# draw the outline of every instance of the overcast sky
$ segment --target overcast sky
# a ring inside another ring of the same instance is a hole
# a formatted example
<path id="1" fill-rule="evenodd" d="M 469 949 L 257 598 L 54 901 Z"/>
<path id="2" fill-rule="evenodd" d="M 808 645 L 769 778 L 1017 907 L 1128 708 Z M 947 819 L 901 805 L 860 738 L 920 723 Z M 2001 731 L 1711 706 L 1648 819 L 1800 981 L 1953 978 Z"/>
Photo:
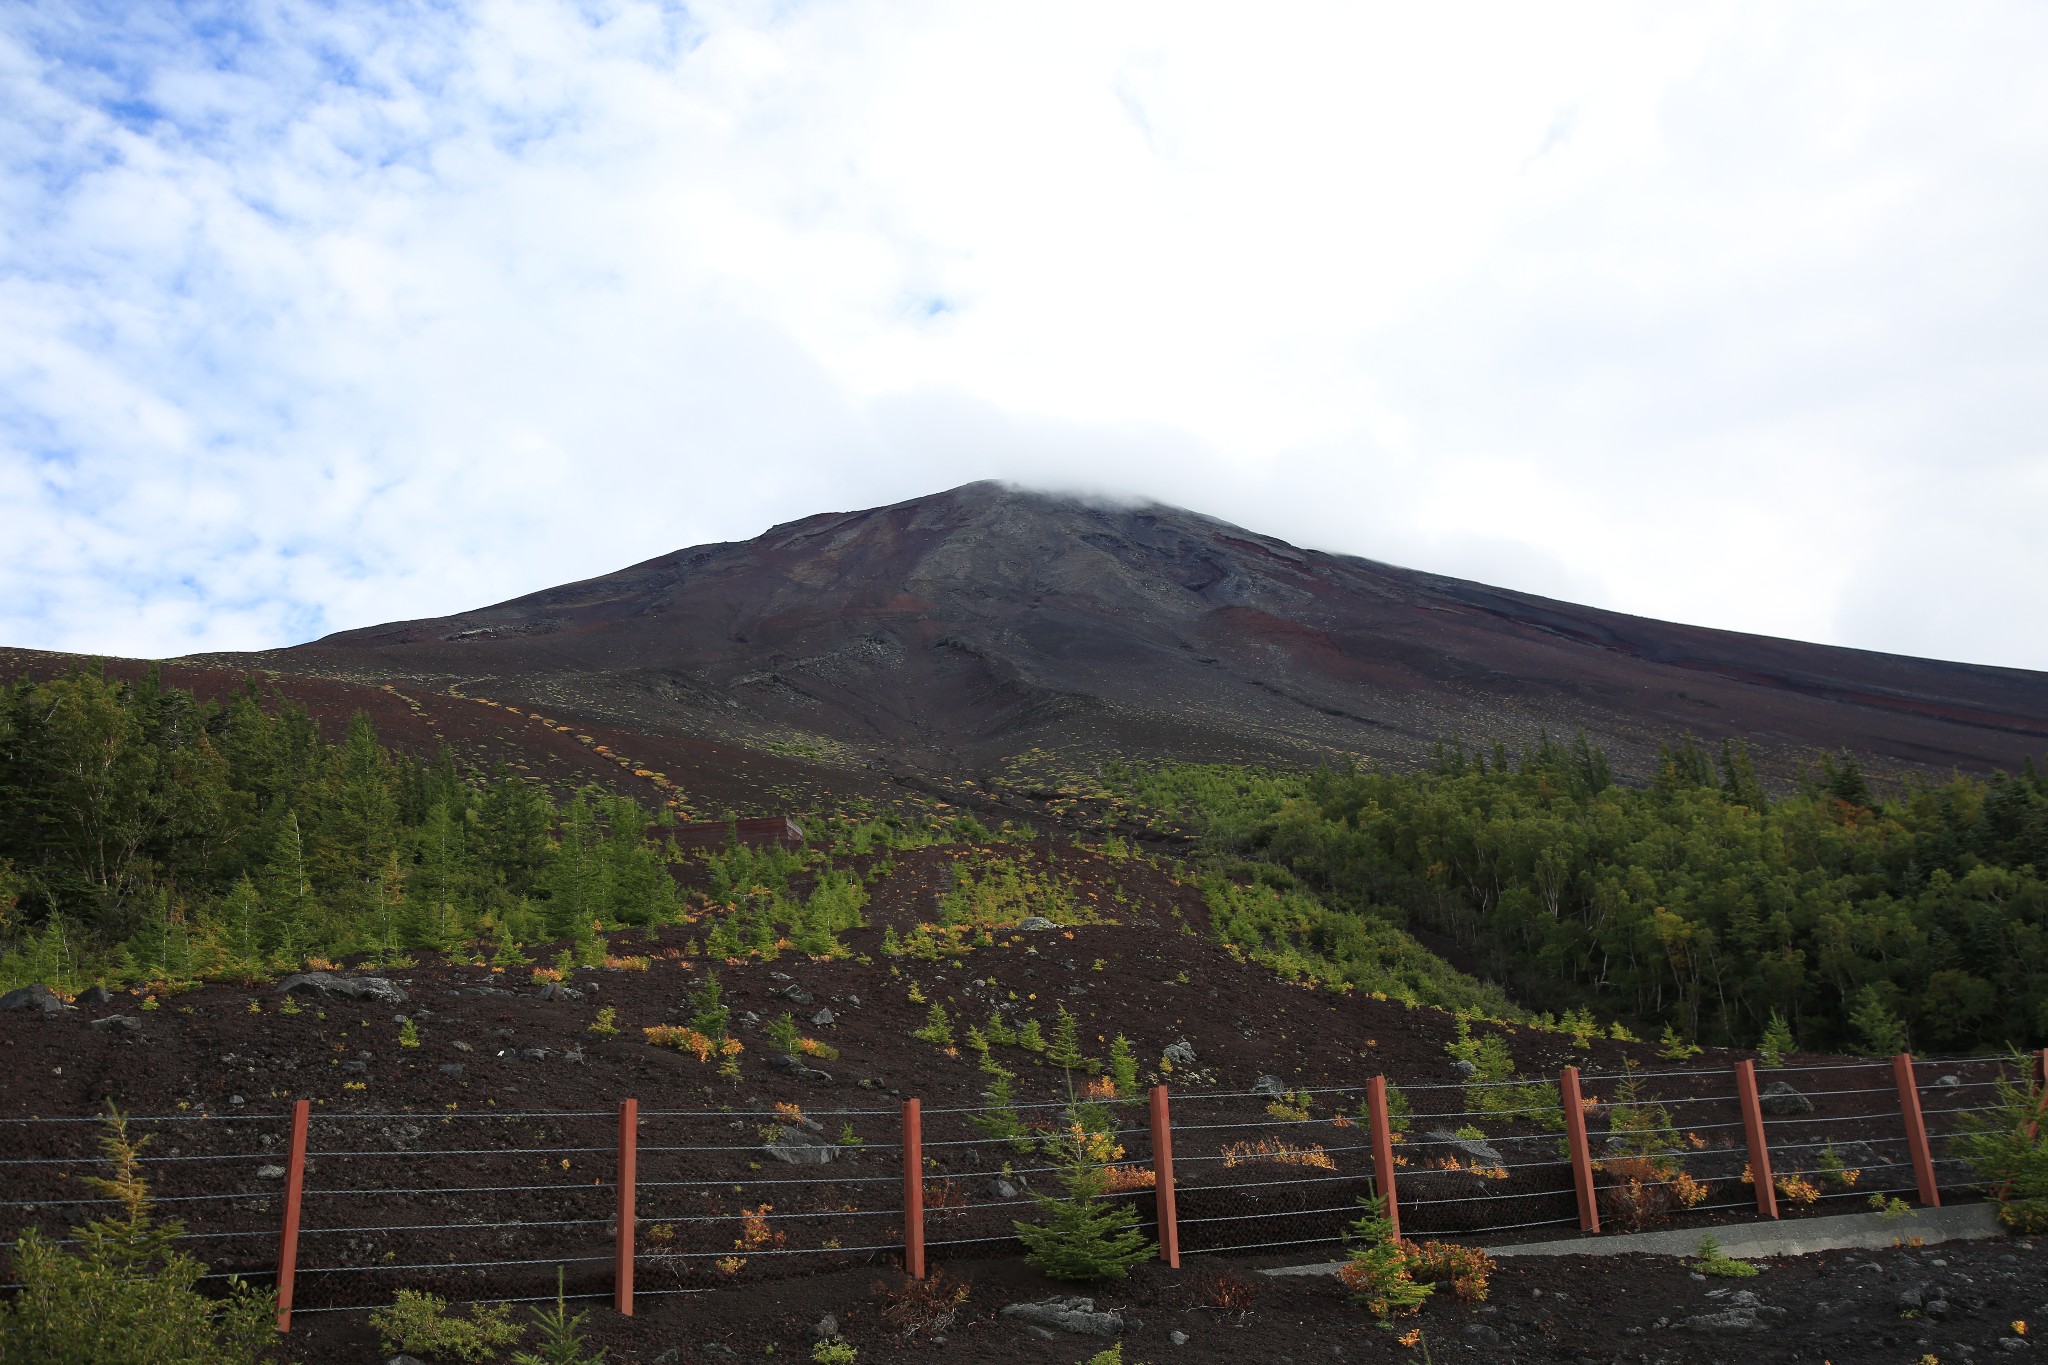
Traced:
<path id="1" fill-rule="evenodd" d="M 1939 657 L 2048 670 L 2048 4 L 1545 5 L 814 3 L 105 4 L 0 7 L 0 643 L 150 656 L 295 643 L 336 629 L 460 610 L 819 511 L 876 506 L 986 477 L 1153 497 L 1307 544 L 1667 619 Z"/>

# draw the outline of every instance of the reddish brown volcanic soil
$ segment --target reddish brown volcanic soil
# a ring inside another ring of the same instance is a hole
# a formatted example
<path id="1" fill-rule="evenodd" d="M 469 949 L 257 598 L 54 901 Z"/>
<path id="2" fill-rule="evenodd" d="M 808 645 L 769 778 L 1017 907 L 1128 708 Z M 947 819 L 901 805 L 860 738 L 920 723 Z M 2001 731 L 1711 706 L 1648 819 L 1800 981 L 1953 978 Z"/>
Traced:
<path id="1" fill-rule="evenodd" d="M 353 629 L 295 649 L 191 662 L 396 686 L 411 695 L 455 688 L 574 721 L 638 734 L 781 742 L 794 750 L 953 772 L 981 770 L 1034 745 L 1080 752 L 1298 760 L 1335 752 L 1413 759 L 1443 736 L 1518 744 L 1584 727 L 1626 773 L 1643 774 L 1658 744 L 1684 733 L 1745 738 L 1781 774 L 1819 748 L 1856 750 L 1884 769 L 2013 766 L 2048 747 L 2048 675 L 1883 655 L 1655 622 L 1295 546 L 1163 505 L 1105 506 L 982 482 L 887 508 L 804 518 L 747 542 L 694 547 L 605 576 L 452 617 Z"/>
<path id="2" fill-rule="evenodd" d="M 1065 1004 L 1093 1056 L 1121 1031 L 1151 1072 L 1166 1044 L 1186 1038 L 1199 1057 L 1174 1085 L 1186 1270 L 1149 1266 L 1094 1297 L 1133 1316 L 1127 1361 L 1417 1360 L 1324 1280 L 1265 1282 L 1245 1315 L 1209 1306 L 1210 1276 L 1335 1256 L 1331 1235 L 1366 1182 L 1354 1091 L 1315 1098 L 1316 1122 L 1291 1138 L 1326 1146 L 1337 1164 L 1331 1183 L 1227 1189 L 1304 1172 L 1217 1164 L 1223 1141 L 1265 1136 L 1266 1102 L 1242 1094 L 1262 1074 L 1298 1087 L 1352 1087 L 1379 1071 L 1404 1084 L 1416 1110 L 1411 1142 L 1464 1104 L 1443 1045 L 1453 1031 L 1445 1014 L 1285 985 L 1207 939 L 1200 894 L 1147 861 L 1037 841 L 1002 847 L 1074 888 L 1077 919 L 1110 914 L 1120 922 L 1000 936 L 952 964 L 882 957 L 881 934 L 924 918 L 957 846 L 898 853 L 872 879 L 871 925 L 846 937 L 875 964 L 794 959 L 719 968 L 745 1049 L 736 1085 L 692 1057 L 648 1046 L 640 1030 L 689 1017 L 685 997 L 706 964 L 675 954 L 689 927 L 650 941 L 614 935 L 613 954 L 647 953 L 652 967 L 579 972 L 582 1001 L 540 1000 L 524 974 L 430 961 L 388 973 L 405 987 L 422 1045 L 400 1047 L 395 1007 L 316 1000 L 287 1015 L 272 985 L 209 985 L 144 1010 L 130 996 L 54 1018 L 0 1015 L 0 1119 L 93 1113 L 109 1098 L 133 1114 L 214 1116 L 153 1126 L 156 1192 L 199 1230 L 237 1234 L 197 1248 L 215 1267 L 262 1273 L 271 1265 L 277 1184 L 253 1172 L 279 1150 L 286 1099 L 311 1098 L 315 1116 L 298 1305 L 304 1310 L 382 1302 L 400 1285 L 464 1297 L 546 1293 L 560 1261 L 574 1293 L 607 1293 L 614 1112 L 628 1095 L 641 1103 L 640 1212 L 642 1257 L 640 1315 L 629 1322 L 592 1303 L 592 1331 L 620 1363 L 683 1360 L 808 1356 L 805 1329 L 829 1311 L 868 1360 L 1081 1361 L 1105 1344 L 1071 1336 L 1048 1344 L 995 1313 L 1003 1304 L 1074 1291 L 1031 1272 L 1002 1237 L 1029 1204 L 931 1213 L 932 1260 L 975 1286 L 944 1347 L 893 1341 L 871 1287 L 894 1280 L 896 1221 L 845 1212 L 897 1206 L 897 1102 L 913 1094 L 925 1103 L 929 1187 L 963 1203 L 1000 1203 L 986 1187 L 1010 1153 L 949 1109 L 983 1103 L 975 1058 L 908 1037 L 928 1015 L 910 991 L 947 1004 L 957 1034 L 999 1007 L 1049 1023 Z M 1720 1305 L 1675 1261 L 1575 1259 L 1504 1263 L 1488 1304 L 1432 1303 L 1422 1317 L 1434 1359 L 1696 1361 L 1907 1361 L 1963 1343 L 1992 1352 L 2013 1318 L 2047 1317 L 2048 1277 L 2030 1242 L 1802 1258 L 1741 1284 L 1792 1315 L 1770 1329 L 1726 1335 L 1676 1324 Z M 1485 1119 L 1516 1171 L 1500 1182 L 1432 1166 L 1422 1143 L 1400 1181 L 1416 1235 L 1547 1220 L 1549 1227 L 1485 1234 L 1487 1241 L 1565 1234 L 1575 1209 L 1554 1137 Z M 1730 1105 L 1726 1054 L 1707 1054 L 1650 1083 L 1702 1142 L 1688 1161 L 1711 1185 L 1708 1220 L 1752 1217 Z M 7 1124 L 9 1158 L 73 1157 L 63 1166 L 9 1166 L 2 1234 L 29 1220 L 57 1230 L 76 1219 L 89 1127 Z M 1576 1063 L 1603 1099 L 1625 1059 L 1668 1073 L 1649 1047 L 1517 1031 L 1508 1040 L 1521 1069 L 1536 1076 Z M 863 1140 L 826 1167 L 780 1166 L 758 1146 L 775 1103 L 792 1103 Z M 715 1270 L 746 1208 L 822 1217 L 786 1225 L 794 1247 L 819 1248 L 829 1233 L 845 1252 Z M 304 1311 L 292 1338 L 296 1359 L 338 1363 L 377 1358 L 363 1314 Z M 1880 1101 L 1818 1097 L 1828 1137 L 1894 1155 L 1897 1127 Z M 801 1079 L 771 1065 L 762 1023 L 787 1009 L 841 1053 Z M 1956 1313 L 1945 1322 L 1900 1319 L 1898 1290 L 1928 1281 L 1946 1285 Z M 1057 1070 L 1006 1046 L 1027 1104 L 1058 1101 Z M 1885 1083 L 1874 1071 L 1794 1071 L 1807 1093 Z M 1898 1182 L 1874 1169 L 1854 1192 L 1826 1197 L 1814 1212 L 1839 1212 Z M 141 1020 L 133 1037 L 86 1026 L 115 1012 Z M 1125 1112 L 1132 1158 L 1148 1154 L 1139 1110 Z M 1276 1250 L 1196 1252 L 1282 1238 L 1310 1243 Z M 421 1268 L 521 1258 L 532 1265 L 474 1270 Z M 589 1031 L 608 1005 L 622 1031 L 609 1041 Z M 1773 1142 L 1811 1141 L 1816 1129 L 1784 1127 Z"/>

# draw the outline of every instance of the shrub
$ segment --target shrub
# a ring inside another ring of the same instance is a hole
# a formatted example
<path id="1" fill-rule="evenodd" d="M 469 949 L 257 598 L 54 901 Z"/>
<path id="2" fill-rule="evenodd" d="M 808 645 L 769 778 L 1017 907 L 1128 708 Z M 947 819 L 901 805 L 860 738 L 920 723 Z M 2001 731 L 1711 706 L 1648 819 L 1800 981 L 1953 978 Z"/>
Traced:
<path id="1" fill-rule="evenodd" d="M 812 1365 L 853 1365 L 858 1356 L 858 1349 L 836 1336 L 815 1343 L 811 1353 Z"/>
<path id="2" fill-rule="evenodd" d="M 723 1002 L 721 986 L 715 970 L 707 968 L 705 974 L 691 993 L 689 1001 L 693 1011 L 689 1026 L 698 1033 L 714 1038 L 724 1038 L 729 1024 L 730 1012 Z"/>
<path id="3" fill-rule="evenodd" d="M 1658 1056 L 1668 1061 L 1683 1062 L 1703 1051 L 1700 1047 L 1681 1036 L 1673 1026 L 1667 1024 L 1663 1030 L 1659 1042 Z"/>
<path id="4" fill-rule="evenodd" d="M 1070 1100 L 1065 1128 L 1045 1142 L 1053 1164 L 1059 1166 L 1065 1197 L 1035 1196 L 1042 1222 L 1034 1224 L 1017 1221 L 1013 1225 L 1027 1248 L 1025 1260 L 1052 1278 L 1088 1282 L 1124 1277 L 1131 1266 L 1148 1258 L 1156 1248 L 1139 1232 L 1137 1212 L 1126 1203 L 1108 1199 L 1111 1178 L 1106 1166 L 1123 1155 L 1113 1138 L 1084 1121 L 1085 1106 L 1078 1106 Z"/>
<path id="5" fill-rule="evenodd" d="M 1497 1268 L 1497 1263 L 1480 1248 L 1461 1244 L 1430 1241 L 1419 1244 L 1402 1240 L 1400 1244 L 1410 1276 L 1419 1283 L 1427 1285 L 1448 1284 L 1454 1296 L 1461 1301 L 1471 1303 L 1483 1302 L 1487 1297 L 1491 1273 Z"/>
<path id="6" fill-rule="evenodd" d="M 1126 1365 L 1121 1349 L 1120 1341 L 1091 1357 L 1082 1365 Z M 1141 1365 L 1141 1362 L 1130 1362 L 1129 1365 Z"/>
<path id="7" fill-rule="evenodd" d="M 955 1045 L 950 1020 L 942 1003 L 932 1002 L 925 1026 L 913 1032 L 911 1036 L 939 1047 L 951 1047 Z"/>
<path id="8" fill-rule="evenodd" d="M 540 1339 L 538 1352 L 515 1352 L 512 1358 L 514 1365 L 600 1365 L 606 1353 L 601 1347 L 594 1354 L 586 1355 L 582 1337 L 582 1326 L 588 1312 L 571 1315 L 567 1312 L 563 1268 L 558 1266 L 557 1298 L 551 1310 L 535 1310 L 535 1329 Z"/>
<path id="9" fill-rule="evenodd" d="M 184 1228 L 175 1220 L 156 1221 L 138 1160 L 147 1139 L 131 1140 L 119 1111 L 110 1111 L 100 1148 L 115 1172 L 111 1178 L 88 1177 L 86 1184 L 121 1204 L 121 1213 L 74 1228 L 77 1248 L 57 1247 L 30 1228 L 15 1241 L 13 1272 L 20 1286 L 11 1303 L 0 1303 L 0 1357 L 49 1365 L 252 1365 L 275 1340 L 275 1297 L 231 1279 L 226 1300 L 214 1300 L 196 1291 L 206 1266 L 172 1247 Z"/>
<path id="10" fill-rule="evenodd" d="M 1831 1142 L 1818 1154 L 1817 1163 L 1823 1176 L 1840 1189 L 1847 1190 L 1853 1187 L 1860 1177 L 1860 1170 L 1848 1167 Z"/>
<path id="11" fill-rule="evenodd" d="M 785 1011 L 780 1017 L 769 1021 L 763 1029 L 777 1050 L 786 1055 L 796 1056 L 800 1034 L 791 1014 Z"/>
<path id="12" fill-rule="evenodd" d="M 1855 1007 L 1848 1015 L 1848 1021 L 1859 1037 L 1868 1055 L 1893 1056 L 1906 1050 L 1908 1038 L 1904 1022 L 1886 1006 L 1883 997 L 1875 986 L 1866 986 L 1855 998 Z"/>
<path id="13" fill-rule="evenodd" d="M 1623 1156 L 1604 1159 L 1597 1168 L 1610 1182 L 1601 1192 L 1604 1216 L 1624 1231 L 1638 1231 L 1663 1222 L 1681 1208 L 1692 1208 L 1705 1199 L 1708 1188 L 1684 1172 L 1675 1161 L 1655 1156 Z"/>
<path id="14" fill-rule="evenodd" d="M 1017 1031 L 1017 1044 L 1029 1052 L 1044 1053 L 1048 1046 L 1042 1034 L 1041 1026 L 1035 1018 L 1028 1019 Z"/>
<path id="15" fill-rule="evenodd" d="M 429 1356 L 442 1356 L 476 1365 L 518 1341 L 524 1330 L 510 1321 L 510 1305 L 473 1305 L 469 1319 L 448 1316 L 448 1303 L 433 1294 L 403 1289 L 397 1291 L 392 1306 L 374 1311 L 369 1317 L 385 1352 Z"/>
<path id="16" fill-rule="evenodd" d="M 738 1039 L 709 1036 L 690 1028 L 672 1025 L 658 1025 L 644 1028 L 643 1032 L 649 1044 L 692 1053 L 701 1061 L 706 1062 L 718 1056 L 725 1062 L 735 1062 L 743 1047 Z"/>
<path id="17" fill-rule="evenodd" d="M 1433 1286 L 1415 1281 L 1402 1242 L 1394 1234 L 1391 1221 L 1384 1214 L 1384 1200 L 1377 1198 L 1358 1200 L 1366 1210 L 1346 1234 L 1347 1240 L 1358 1239 L 1338 1277 L 1356 1302 L 1362 1303 L 1377 1318 L 1383 1320 L 1416 1311 L 1433 1291 Z"/>
<path id="18" fill-rule="evenodd" d="M 1081 1070 L 1093 1071 L 1097 1069 L 1081 1052 L 1079 1046 L 1078 1022 L 1063 1004 L 1059 1008 L 1059 1015 L 1045 1053 L 1048 1060 L 1066 1071 Z"/>
<path id="19" fill-rule="evenodd" d="M 616 1037 L 620 1030 L 617 1023 L 617 1012 L 615 1007 L 607 1005 L 601 1008 L 587 1031 L 602 1038 Z"/>
<path id="20" fill-rule="evenodd" d="M 1958 1114 L 1958 1133 L 1951 1141 L 1951 1149 L 1968 1162 L 1999 1206 L 1999 1219 L 2015 1232 L 2030 1234 L 2048 1232 L 2048 1143 L 2042 1130 L 2048 1127 L 2048 1116 L 2042 1109 L 2048 1102 L 2040 1080 L 2031 1076 L 2030 1059 L 2015 1052 L 2009 1066 L 2027 1079 L 2017 1083 L 2005 1072 L 1996 1079 L 1993 1102 L 1985 1112 Z"/>
<path id="21" fill-rule="evenodd" d="M 1749 1278 L 1759 1274 L 1759 1268 L 1749 1262 L 1724 1254 L 1714 1236 L 1708 1235 L 1702 1238 L 1696 1260 L 1688 1263 L 1690 1269 L 1706 1275 L 1729 1278 Z"/>
<path id="22" fill-rule="evenodd" d="M 1205 1306 L 1232 1313 L 1246 1313 L 1254 1307 L 1259 1296 L 1259 1288 L 1255 1283 L 1232 1271 L 1226 1269 L 1206 1271 L 1191 1278 L 1191 1287 L 1197 1301 Z"/>
<path id="23" fill-rule="evenodd" d="M 1770 1015 L 1763 1035 L 1758 1044 L 1757 1050 L 1760 1058 L 1768 1068 L 1778 1068 L 1783 1066 L 1786 1055 L 1794 1049 L 1795 1042 L 1788 1024 L 1782 1014 L 1774 1009 Z"/>
<path id="24" fill-rule="evenodd" d="M 1456 1060 L 1466 1062 L 1474 1068 L 1470 1079 L 1477 1082 L 1505 1081 L 1513 1074 L 1514 1064 L 1504 1038 L 1496 1032 L 1477 1038 L 1471 1032 L 1471 1017 L 1462 1011 L 1455 1016 L 1453 1041 L 1445 1045 L 1445 1052 Z"/>
<path id="25" fill-rule="evenodd" d="M 1114 1084 L 1118 1095 L 1125 1098 L 1135 1096 L 1140 1088 L 1135 1056 L 1130 1041 L 1126 1036 L 1119 1034 L 1112 1043 L 1108 1062 L 1109 1076 Z"/>
<path id="26" fill-rule="evenodd" d="M 904 1341 L 939 1335 L 952 1326 L 969 1295 L 969 1286 L 949 1276 L 943 1269 L 934 1267 L 923 1281 L 905 1277 L 894 1289 L 879 1283 L 874 1290 L 885 1302 L 883 1315 Z"/>

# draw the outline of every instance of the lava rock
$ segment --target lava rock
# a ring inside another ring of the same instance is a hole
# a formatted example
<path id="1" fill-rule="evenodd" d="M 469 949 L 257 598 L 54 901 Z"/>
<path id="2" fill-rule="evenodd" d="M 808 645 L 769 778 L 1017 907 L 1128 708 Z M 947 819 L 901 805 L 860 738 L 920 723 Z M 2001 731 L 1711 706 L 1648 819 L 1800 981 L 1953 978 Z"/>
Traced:
<path id="1" fill-rule="evenodd" d="M 340 1063 L 340 1069 L 344 1072 L 354 1074 L 363 1074 L 368 1072 L 370 1066 L 367 1062 L 359 1060 L 349 1060 Z"/>
<path id="2" fill-rule="evenodd" d="M 75 1000 L 76 1004 L 97 1005 L 110 1003 L 115 995 L 102 985 L 96 984 L 79 993 Z"/>
<path id="3" fill-rule="evenodd" d="M 1498 1346 L 1501 1340 L 1499 1333 L 1494 1329 L 1484 1324 L 1473 1322 L 1469 1322 L 1463 1325 L 1463 1334 L 1480 1344 L 1487 1346 Z"/>
<path id="4" fill-rule="evenodd" d="M 836 1025 L 836 1017 L 830 1007 L 824 1007 L 812 1016 L 810 1022 L 814 1027 L 830 1027 Z"/>
<path id="5" fill-rule="evenodd" d="M 534 1047 L 521 1050 L 519 1055 L 524 1059 L 537 1062 L 546 1061 L 550 1054 L 545 1048 Z"/>
<path id="6" fill-rule="evenodd" d="M 464 1065 L 460 1063 L 445 1063 L 438 1066 L 437 1070 L 440 1074 L 452 1076 L 459 1076 L 463 1074 L 465 1069 Z"/>
<path id="7" fill-rule="evenodd" d="M 1483 1140 L 1460 1137 L 1453 1130 L 1437 1129 L 1428 1131 L 1427 1137 L 1432 1141 L 1450 1146 L 1471 1159 L 1467 1164 L 1500 1167 L 1506 1166 L 1505 1160 L 1495 1147 Z"/>
<path id="8" fill-rule="evenodd" d="M 826 1312 L 809 1330 L 810 1340 L 820 1342 L 830 1340 L 839 1336 L 840 1326 L 836 1316 Z"/>
<path id="9" fill-rule="evenodd" d="M 140 1034 L 142 1026 L 141 1021 L 133 1016 L 116 1014 L 92 1021 L 87 1026 L 96 1030 L 127 1036 Z"/>
<path id="10" fill-rule="evenodd" d="M 1759 1329 L 1787 1317 L 1787 1310 L 1765 1304 L 1752 1291 L 1738 1290 L 1728 1295 L 1721 1311 L 1685 1319 L 1680 1325 L 1694 1329 L 1716 1331 L 1743 1331 Z"/>
<path id="11" fill-rule="evenodd" d="M 765 1154 L 779 1161 L 793 1165 L 820 1165 L 832 1163 L 841 1151 L 836 1144 L 794 1127 L 777 1125 L 774 1136 L 762 1148 Z"/>
<path id="12" fill-rule="evenodd" d="M 1015 926 L 1016 930 L 1031 932 L 1056 931 L 1059 927 L 1055 922 L 1041 916 L 1027 916 Z"/>
<path id="13" fill-rule="evenodd" d="M 1462 1076 L 1468 1078 L 1477 1074 L 1477 1068 L 1475 1064 L 1465 1059 L 1454 1059 L 1451 1063 L 1452 1069 Z"/>
<path id="14" fill-rule="evenodd" d="M 576 1002 L 583 1000 L 584 992 L 558 982 L 549 982 L 543 984 L 536 993 L 536 998 L 543 1001 Z"/>
<path id="15" fill-rule="evenodd" d="M 1177 1329 L 1169 1333 L 1169 1341 L 1176 1346 L 1186 1345 L 1191 1338 L 1186 1332 Z"/>
<path id="16" fill-rule="evenodd" d="M 785 1053 L 775 1053 L 769 1057 L 769 1066 L 773 1069 L 787 1072 L 799 1079 L 822 1081 L 832 1080 L 830 1073 L 808 1066 L 796 1057 Z"/>
<path id="17" fill-rule="evenodd" d="M 24 1010 L 50 1015 L 62 1013 L 72 1008 L 47 986 L 37 982 L 0 995 L 0 1011 L 13 1010 Z"/>
<path id="18" fill-rule="evenodd" d="M 1814 1108 L 1812 1101 L 1783 1080 L 1773 1082 L 1763 1090 L 1759 1098 L 1760 1106 L 1764 1113 L 1777 1117 L 1787 1117 L 1812 1113 Z"/>
<path id="19" fill-rule="evenodd" d="M 312 996 L 318 998 L 355 1000 L 397 1005 L 407 1003 L 409 998 L 404 989 L 389 979 L 380 977 L 346 977 L 323 971 L 290 975 L 278 987 L 279 994 Z"/>
<path id="20" fill-rule="evenodd" d="M 1001 1178 L 997 1178 L 990 1181 L 984 1188 L 984 1192 L 987 1197 L 1000 1200 L 1009 1200 L 1019 1198 L 1021 1194 L 1020 1189 L 1009 1181 Z"/>
<path id="21" fill-rule="evenodd" d="M 1000 1310 L 1000 1315 L 1017 1319 L 1028 1324 L 1075 1334 L 1108 1338 L 1120 1335 L 1125 1325 L 1122 1315 L 1113 1311 L 1096 1312 L 1093 1298 L 1073 1297 L 1048 1299 L 1039 1302 L 1007 1305 Z"/>
<path id="22" fill-rule="evenodd" d="M 1185 1070 L 1194 1068 L 1198 1063 L 1198 1057 L 1195 1049 L 1188 1040 L 1182 1038 L 1167 1046 L 1163 1052 L 1164 1059 L 1177 1069 Z"/>
<path id="23" fill-rule="evenodd" d="M 267 1164 L 257 1167 L 256 1178 L 265 1180 L 282 1179 L 288 1174 L 285 1166 L 273 1164 Z"/>
<path id="24" fill-rule="evenodd" d="M 1260 1075 L 1250 1086 L 1251 1094 L 1279 1098 L 1284 1097 L 1287 1093 L 1287 1086 L 1279 1077 L 1271 1075 Z"/>
<path id="25" fill-rule="evenodd" d="M 807 1006 L 815 1003 L 815 996 L 799 984 L 792 983 L 772 993 L 798 1006 Z"/>

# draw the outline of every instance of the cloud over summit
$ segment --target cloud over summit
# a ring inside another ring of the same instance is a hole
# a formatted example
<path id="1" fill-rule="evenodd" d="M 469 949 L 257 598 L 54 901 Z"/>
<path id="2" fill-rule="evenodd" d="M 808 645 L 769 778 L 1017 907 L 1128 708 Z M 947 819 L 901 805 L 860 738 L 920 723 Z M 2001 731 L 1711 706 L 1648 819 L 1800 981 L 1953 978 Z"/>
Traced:
<path id="1" fill-rule="evenodd" d="M 827 509 L 879 504 L 986 476 L 1155 497 L 1308 543 L 1657 616 L 1947 657 L 2048 668 L 2043 613 L 2048 99 L 2030 73 L 2048 18 L 2021 4 L 1934 18 L 1911 8 L 1413 12 L 1328 5 L 1244 15 L 1195 7 L 524 4 L 17 6 L 0 20 L 0 640 L 143 655 L 276 644 L 382 619 L 439 614 Z"/>

